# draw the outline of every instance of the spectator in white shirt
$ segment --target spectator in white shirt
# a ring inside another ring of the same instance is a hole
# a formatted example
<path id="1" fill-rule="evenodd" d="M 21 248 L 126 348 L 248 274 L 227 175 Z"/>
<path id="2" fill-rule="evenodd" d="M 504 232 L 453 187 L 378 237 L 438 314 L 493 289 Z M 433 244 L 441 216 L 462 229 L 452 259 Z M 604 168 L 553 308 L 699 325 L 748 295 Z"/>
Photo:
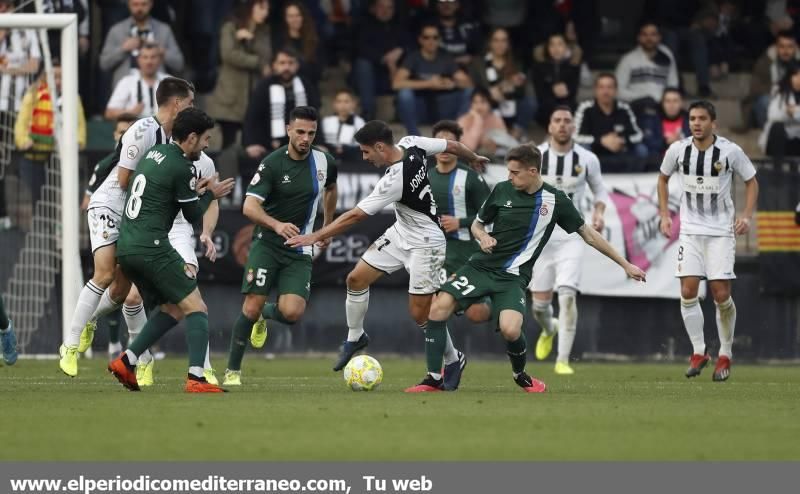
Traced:
<path id="1" fill-rule="evenodd" d="M 354 96 L 349 89 L 341 89 L 336 93 L 333 103 L 334 114 L 323 118 L 322 123 L 322 135 L 324 144 L 330 152 L 340 159 L 344 157 L 346 153 L 350 157 L 355 157 L 356 160 L 360 159 L 360 150 L 354 138 L 355 133 L 365 124 L 364 119 L 355 113 L 356 103 Z"/>
<path id="2" fill-rule="evenodd" d="M 121 79 L 117 84 L 107 105 L 104 116 L 108 120 L 116 120 L 120 115 L 128 113 L 143 118 L 155 115 L 158 109 L 155 96 L 159 82 L 169 75 L 159 70 L 162 63 L 161 51 L 156 44 L 147 44 L 139 50 L 137 58 L 138 69 Z"/>
<path id="3" fill-rule="evenodd" d="M 618 83 L 618 96 L 620 100 L 630 103 L 636 113 L 641 105 L 651 106 L 657 109 L 665 87 L 678 87 L 679 83 L 676 63 L 673 55 L 669 49 L 661 43 L 661 37 L 658 26 L 652 23 L 646 22 L 640 27 L 638 38 L 638 46 L 622 57 L 616 69 L 616 76 Z"/>

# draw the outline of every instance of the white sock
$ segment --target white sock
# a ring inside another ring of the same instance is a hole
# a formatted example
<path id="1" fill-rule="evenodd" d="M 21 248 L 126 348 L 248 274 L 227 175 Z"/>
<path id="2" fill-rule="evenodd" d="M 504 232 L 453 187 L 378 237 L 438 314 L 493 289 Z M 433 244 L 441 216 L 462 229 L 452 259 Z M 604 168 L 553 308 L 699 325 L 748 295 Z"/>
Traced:
<path id="1" fill-rule="evenodd" d="M 716 320 L 721 347 L 719 353 L 720 356 L 732 357 L 732 346 L 734 337 L 734 333 L 736 321 L 736 307 L 732 298 L 730 297 L 721 303 L 715 303 L 716 307 Z"/>
<path id="2" fill-rule="evenodd" d="M 553 310 L 551 301 L 547 301 L 539 300 L 534 297 L 532 307 L 533 316 L 544 332 L 549 335 L 553 334 Z"/>
<path id="3" fill-rule="evenodd" d="M 446 343 L 444 355 L 444 364 L 447 365 L 458 361 L 458 352 L 453 343 L 450 333 L 449 329 L 447 329 L 446 336 Z M 425 329 L 422 324 L 420 327 L 424 330 Z M 427 322 L 423 325 L 427 327 Z"/>
<path id="4" fill-rule="evenodd" d="M 207 350 L 205 355 L 204 370 L 210 370 L 213 368 L 212 367 L 210 359 L 210 344 L 207 344 Z"/>
<path id="5" fill-rule="evenodd" d="M 123 306 L 123 313 L 126 324 L 128 328 L 129 340 L 129 344 L 134 341 L 146 323 L 147 319 L 143 304 L 139 302 L 139 304 L 131 306 L 127 304 Z"/>
<path id="6" fill-rule="evenodd" d="M 693 354 L 705 355 L 704 325 L 704 317 L 697 297 L 691 299 L 687 299 L 681 298 L 681 312 L 684 323 L 686 329 L 693 347 Z"/>
<path id="7" fill-rule="evenodd" d="M 91 317 L 91 320 L 96 320 L 119 309 L 122 305 L 113 301 L 110 296 L 110 290 L 106 289 L 101 297 L 98 305 Z"/>
<path id="8" fill-rule="evenodd" d="M 560 287 L 558 290 L 559 312 L 558 319 L 558 352 L 557 361 L 562 362 L 568 362 L 572 349 L 576 333 L 577 322 L 578 314 L 576 302 L 576 292 L 573 288 L 567 287 Z"/>
<path id="9" fill-rule="evenodd" d="M 347 340 L 353 342 L 357 341 L 364 332 L 363 325 L 366 313 L 368 309 L 369 301 L 369 287 L 367 289 L 360 291 L 347 290 L 346 309 L 346 317 L 349 330 Z"/>
<path id="10" fill-rule="evenodd" d="M 152 360 L 153 362 L 154 358 L 151 352 L 147 349 L 138 358 L 138 364 L 149 364 Z"/>
<path id="11" fill-rule="evenodd" d="M 135 367 L 138 363 L 138 358 L 134 353 L 134 352 L 129 349 L 128 348 L 125 352 L 128 358 L 129 363 Z"/>
<path id="12" fill-rule="evenodd" d="M 70 332 L 64 343 L 67 347 L 78 346 L 82 330 L 91 317 L 98 305 L 104 290 L 100 287 L 90 280 L 85 285 L 81 290 L 72 318 L 70 326 Z"/>
<path id="13" fill-rule="evenodd" d="M 189 367 L 189 374 L 190 374 L 195 377 L 201 378 L 205 377 L 203 375 L 203 368 L 199 366 L 193 366 Z"/>
<path id="14" fill-rule="evenodd" d="M 436 373 L 428 372 L 428 376 L 429 375 L 436 380 L 441 380 L 442 378 L 442 374 L 438 373 Z"/>
<path id="15" fill-rule="evenodd" d="M 121 352 L 122 350 L 122 346 L 120 342 L 115 342 L 117 343 L 109 343 L 109 351 L 108 349 L 109 354 L 113 354 L 117 352 Z"/>

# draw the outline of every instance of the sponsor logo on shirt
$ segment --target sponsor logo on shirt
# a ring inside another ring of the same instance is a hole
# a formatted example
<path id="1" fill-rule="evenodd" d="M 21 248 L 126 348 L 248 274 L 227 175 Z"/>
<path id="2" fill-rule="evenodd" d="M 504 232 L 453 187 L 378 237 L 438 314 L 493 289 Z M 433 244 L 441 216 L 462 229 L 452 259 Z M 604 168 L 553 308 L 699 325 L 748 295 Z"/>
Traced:
<path id="1" fill-rule="evenodd" d="M 137 146 L 135 145 L 129 145 L 126 151 L 126 155 L 128 159 L 134 159 L 139 154 L 139 150 Z"/>
<path id="2" fill-rule="evenodd" d="M 282 183 L 284 184 L 291 183 L 291 180 L 289 175 L 284 175 Z"/>
<path id="3" fill-rule="evenodd" d="M 257 172 L 253 177 L 250 183 L 250 185 L 254 185 L 253 186 L 259 183 L 260 179 L 260 173 Z"/>
<path id="4" fill-rule="evenodd" d="M 509 200 L 505 203 L 504 207 L 511 208 L 512 206 L 512 202 L 513 201 Z"/>

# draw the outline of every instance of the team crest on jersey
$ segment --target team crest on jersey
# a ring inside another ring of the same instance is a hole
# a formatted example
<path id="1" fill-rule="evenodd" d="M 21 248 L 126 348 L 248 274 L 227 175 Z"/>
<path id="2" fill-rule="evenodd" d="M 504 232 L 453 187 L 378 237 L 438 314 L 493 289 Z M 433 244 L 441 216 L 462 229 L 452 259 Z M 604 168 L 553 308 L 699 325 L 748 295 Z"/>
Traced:
<path id="1" fill-rule="evenodd" d="M 578 175 L 583 171 L 583 169 L 580 165 L 576 165 L 574 168 L 575 174 Z"/>
<path id="2" fill-rule="evenodd" d="M 128 159 L 134 159 L 139 154 L 139 150 L 137 146 L 135 145 L 129 145 L 126 151 L 126 155 Z"/>
<path id="3" fill-rule="evenodd" d="M 454 195 L 458 195 L 461 194 L 462 190 L 460 186 L 455 186 L 453 189 L 453 193 Z"/>
<path id="4" fill-rule="evenodd" d="M 248 283 L 252 283 L 254 279 L 254 271 L 252 268 L 248 270 L 246 277 L 246 279 Z"/>
<path id="5" fill-rule="evenodd" d="M 714 168 L 717 172 L 721 171 L 721 170 L 723 167 L 722 163 L 720 161 L 716 161 L 718 162 L 714 163 Z"/>
<path id="6" fill-rule="evenodd" d="M 549 213 L 549 211 L 546 204 L 542 204 L 539 211 L 541 216 L 547 216 Z"/>
<path id="7" fill-rule="evenodd" d="M 189 186 L 192 191 L 196 190 L 196 186 L 197 180 L 194 176 L 190 179 Z"/>
<path id="8" fill-rule="evenodd" d="M 185 274 L 187 278 L 192 279 L 196 279 L 196 275 L 192 270 L 190 265 L 188 264 L 184 264 L 184 268 L 183 269 Z"/>
<path id="9" fill-rule="evenodd" d="M 260 180 L 260 173 L 257 172 L 253 177 L 250 183 L 250 185 L 254 186 L 258 184 Z"/>
<path id="10" fill-rule="evenodd" d="M 319 170 L 317 174 L 317 178 L 319 182 L 323 182 L 325 179 L 325 175 L 323 171 L 321 170 Z"/>
<path id="11" fill-rule="evenodd" d="M 104 240 L 107 240 L 109 237 L 109 233 L 107 231 L 103 231 L 102 236 Z"/>

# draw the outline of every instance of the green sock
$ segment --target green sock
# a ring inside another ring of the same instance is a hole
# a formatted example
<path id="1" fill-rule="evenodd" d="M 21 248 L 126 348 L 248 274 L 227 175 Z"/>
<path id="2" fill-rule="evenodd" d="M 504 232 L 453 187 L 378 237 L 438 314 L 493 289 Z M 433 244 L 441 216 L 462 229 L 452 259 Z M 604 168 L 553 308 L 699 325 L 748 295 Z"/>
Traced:
<path id="1" fill-rule="evenodd" d="M 444 353 L 446 345 L 447 333 L 446 321 L 437 321 L 429 320 L 425 332 L 425 346 L 427 369 L 429 373 L 437 374 L 441 374 Z"/>
<path id="2" fill-rule="evenodd" d="M 128 349 L 138 356 L 144 353 L 147 349 L 158 341 L 168 330 L 177 325 L 178 321 L 171 316 L 163 312 L 157 312 L 150 318 L 142 329 L 139 335 L 135 338 L 133 342 L 129 342 Z"/>
<path id="3" fill-rule="evenodd" d="M 278 307 L 277 303 L 266 303 L 262 311 L 262 315 L 264 319 L 273 320 L 280 322 L 284 324 L 289 325 L 293 324 L 293 322 L 287 320 L 280 311 Z"/>
<path id="4" fill-rule="evenodd" d="M 205 362 L 205 356 L 208 343 L 208 317 L 206 313 L 202 312 L 194 312 L 186 316 L 187 331 L 186 333 L 189 356 L 189 367 L 203 367 Z"/>
<path id="5" fill-rule="evenodd" d="M 511 362 L 513 372 L 517 374 L 525 371 L 526 361 L 527 341 L 524 333 L 521 333 L 519 338 L 515 341 L 507 341 L 507 353 Z"/>
<path id="6" fill-rule="evenodd" d="M 256 321 L 248 319 L 244 314 L 240 314 L 233 326 L 228 364 L 226 369 L 233 370 L 240 370 L 243 358 L 251 332 L 252 326 Z"/>
<path id="7" fill-rule="evenodd" d="M 0 330 L 4 330 L 9 328 L 10 322 L 9 324 L 9 319 L 5 311 L 2 297 L 0 295 Z"/>
<path id="8" fill-rule="evenodd" d="M 109 343 L 114 344 L 119 343 L 120 325 L 120 311 L 116 311 L 106 316 L 105 319 L 108 326 L 109 336 Z"/>

